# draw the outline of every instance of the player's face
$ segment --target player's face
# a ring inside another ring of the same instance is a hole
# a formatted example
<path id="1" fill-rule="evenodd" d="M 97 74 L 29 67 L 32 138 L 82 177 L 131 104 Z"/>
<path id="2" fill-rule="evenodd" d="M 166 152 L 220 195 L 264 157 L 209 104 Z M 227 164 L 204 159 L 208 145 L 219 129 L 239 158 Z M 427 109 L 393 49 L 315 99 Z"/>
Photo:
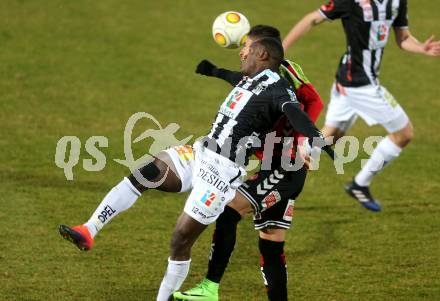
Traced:
<path id="1" fill-rule="evenodd" d="M 241 72 L 246 75 L 250 75 L 255 64 L 255 56 L 254 49 L 251 49 L 251 46 L 254 41 L 252 38 L 248 37 L 246 40 L 244 45 L 240 51 L 239 56 L 240 54 L 241 66 Z"/>
<path id="2" fill-rule="evenodd" d="M 250 45 L 247 48 L 246 45 L 242 48 L 245 49 L 246 47 L 246 53 L 242 55 L 240 55 L 241 59 L 241 72 L 245 75 L 249 76 L 254 74 L 257 68 L 258 63 L 257 60 L 257 52 L 255 48 Z"/>
<path id="3" fill-rule="evenodd" d="M 241 61 L 243 62 L 243 61 L 247 56 L 249 52 L 250 45 L 252 44 L 254 40 L 250 37 L 248 36 L 246 40 L 245 39 L 245 43 L 241 49 L 239 54 L 240 56 Z"/>

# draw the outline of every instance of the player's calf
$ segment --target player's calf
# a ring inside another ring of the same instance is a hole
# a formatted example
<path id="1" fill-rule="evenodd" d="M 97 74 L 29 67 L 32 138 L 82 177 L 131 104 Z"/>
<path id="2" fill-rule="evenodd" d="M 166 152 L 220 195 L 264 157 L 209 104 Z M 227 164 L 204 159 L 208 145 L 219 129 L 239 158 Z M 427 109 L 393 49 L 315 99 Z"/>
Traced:
<path id="1" fill-rule="evenodd" d="M 185 213 L 182 213 L 178 220 L 172 235 L 171 248 L 171 255 L 169 259 L 167 270 L 160 286 L 157 298 L 157 301 L 162 301 L 169 300 L 168 297 L 174 292 L 179 289 L 181 285 L 187 276 L 191 259 L 190 256 L 191 248 L 197 238 L 200 234 L 207 226 L 196 221 Z"/>
<path id="2" fill-rule="evenodd" d="M 260 260 L 260 265 L 264 283 L 267 289 L 267 293 L 269 301 L 287 301 L 287 269 L 284 251 L 284 242 L 278 242 L 267 240 L 260 238 L 259 243 L 259 247 L 261 255 Z"/>
<path id="3" fill-rule="evenodd" d="M 207 225 L 202 224 L 195 220 L 191 217 L 185 213 L 182 213 L 177 222 L 172 235 L 171 246 L 171 260 L 189 260 L 192 246 L 197 239 L 199 235 L 203 232 Z"/>

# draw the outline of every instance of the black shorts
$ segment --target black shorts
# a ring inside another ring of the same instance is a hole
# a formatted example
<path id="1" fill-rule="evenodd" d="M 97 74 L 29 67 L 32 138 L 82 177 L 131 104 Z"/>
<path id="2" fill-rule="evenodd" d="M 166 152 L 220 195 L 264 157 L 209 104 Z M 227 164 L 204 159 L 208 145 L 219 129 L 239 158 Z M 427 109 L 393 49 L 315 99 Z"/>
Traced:
<path id="1" fill-rule="evenodd" d="M 285 171 L 280 168 L 269 171 L 260 171 L 252 176 L 241 185 L 237 190 L 252 204 L 254 211 L 254 224 L 256 231 L 267 227 L 289 229 L 291 224 L 293 215 L 295 198 L 300 194 L 303 188 L 307 173 L 306 169 L 301 169 L 297 171 Z"/>

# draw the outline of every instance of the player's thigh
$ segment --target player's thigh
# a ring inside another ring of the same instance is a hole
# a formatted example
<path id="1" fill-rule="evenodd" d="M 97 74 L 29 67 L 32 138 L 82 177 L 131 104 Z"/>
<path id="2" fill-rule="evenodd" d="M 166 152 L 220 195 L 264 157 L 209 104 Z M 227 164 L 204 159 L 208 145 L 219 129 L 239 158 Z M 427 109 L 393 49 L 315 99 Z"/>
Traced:
<path id="1" fill-rule="evenodd" d="M 158 159 L 166 163 L 170 168 L 169 172 L 175 175 L 177 179 L 180 184 L 180 189 L 174 192 L 186 192 L 192 188 L 192 184 L 195 158 L 194 153 L 192 146 L 188 145 L 182 146 L 176 146 L 160 152 L 157 156 Z"/>
<path id="2" fill-rule="evenodd" d="M 325 137 L 335 136 L 335 140 L 342 136 L 350 129 L 357 119 L 357 115 L 351 105 L 351 101 L 349 95 L 347 95 L 346 89 L 339 84 L 335 83 L 332 88 L 330 101 L 328 105 L 327 110 L 325 121 L 325 126 L 323 129 L 323 133 Z"/>
<path id="3" fill-rule="evenodd" d="M 242 217 L 251 212 L 253 212 L 253 207 L 245 197 L 240 191 L 237 191 L 233 200 L 227 205 L 239 213 Z"/>
<path id="4" fill-rule="evenodd" d="M 342 122 L 340 122 L 336 125 L 324 125 L 321 131 L 324 137 L 333 144 L 340 138 L 345 135 L 345 128 L 347 128 L 346 123 Z"/>
<path id="5" fill-rule="evenodd" d="M 346 88 L 352 100 L 352 105 L 358 115 L 369 125 L 381 124 L 388 133 L 394 133 L 406 127 L 409 123 L 409 119 L 406 113 L 391 93 L 387 89 L 382 86 L 376 86 L 371 85 L 367 86 L 354 88 Z"/>

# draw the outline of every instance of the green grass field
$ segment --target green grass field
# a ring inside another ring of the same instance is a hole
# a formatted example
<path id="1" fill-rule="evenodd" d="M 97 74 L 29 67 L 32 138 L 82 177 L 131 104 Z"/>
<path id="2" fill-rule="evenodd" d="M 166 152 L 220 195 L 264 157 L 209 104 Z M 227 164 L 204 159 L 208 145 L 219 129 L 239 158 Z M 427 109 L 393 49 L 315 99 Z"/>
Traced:
<path id="1" fill-rule="evenodd" d="M 154 115 L 164 125 L 176 121 L 180 126 L 179 139 L 193 133 L 197 138 L 208 130 L 219 104 L 228 91 L 228 86 L 219 81 L 194 75 L 195 65 L 204 57 L 228 68 L 238 68 L 238 51 L 226 51 L 215 45 L 211 37 L 211 23 L 217 14 L 232 9 L 243 12 L 253 24 L 262 23 L 275 25 L 285 34 L 302 15 L 318 7 L 323 1 L 224 1 L 166 0 L 160 1 L 10 0 L 0 4 L 0 300 L 154 300 L 167 263 L 169 240 L 176 219 L 184 204 L 185 195 L 166 194 L 153 191 L 143 196 L 132 209 L 118 217 L 101 232 L 92 251 L 83 254 L 59 237 L 57 225 L 61 223 L 76 224 L 86 221 L 107 191 L 128 173 L 128 169 L 112 161 L 123 157 L 123 131 L 128 118 L 135 112 L 144 111 Z M 378 175 L 372 189 L 383 204 L 383 212 L 376 214 L 368 212 L 346 196 L 342 187 L 360 167 L 360 161 L 365 155 L 345 166 L 346 174 L 337 176 L 328 158 L 322 158 L 320 171 L 311 173 L 297 205 L 295 224 L 287 239 L 290 300 L 440 300 L 440 167 L 438 114 L 440 110 L 440 60 L 402 53 L 391 40 L 382 65 L 382 81 L 406 109 L 415 127 L 415 139 L 398 160 L 382 174 Z M 344 49 L 344 39 L 339 21 L 316 28 L 286 55 L 300 63 L 327 103 L 336 66 Z M 266 300 L 260 273 L 256 232 L 249 217 L 240 224 L 237 247 L 221 288 L 221 300 Z M 409 2 L 411 30 L 421 41 L 433 33 L 439 35 L 438 0 L 419 0 Z M 80 137 L 82 144 L 80 163 L 73 169 L 75 181 L 68 181 L 54 162 L 57 140 L 68 135 Z M 101 135 L 109 138 L 109 147 L 102 149 L 108 159 L 105 170 L 87 173 L 82 167 L 82 159 L 90 158 L 84 148 L 87 137 Z M 194 247 L 191 271 L 183 288 L 193 286 L 204 277 L 212 227 L 204 234 Z M 370 135 L 384 135 L 380 127 L 369 128 L 361 121 L 349 133 L 363 139 Z M 147 148 L 146 144 L 136 148 L 138 156 Z"/>

